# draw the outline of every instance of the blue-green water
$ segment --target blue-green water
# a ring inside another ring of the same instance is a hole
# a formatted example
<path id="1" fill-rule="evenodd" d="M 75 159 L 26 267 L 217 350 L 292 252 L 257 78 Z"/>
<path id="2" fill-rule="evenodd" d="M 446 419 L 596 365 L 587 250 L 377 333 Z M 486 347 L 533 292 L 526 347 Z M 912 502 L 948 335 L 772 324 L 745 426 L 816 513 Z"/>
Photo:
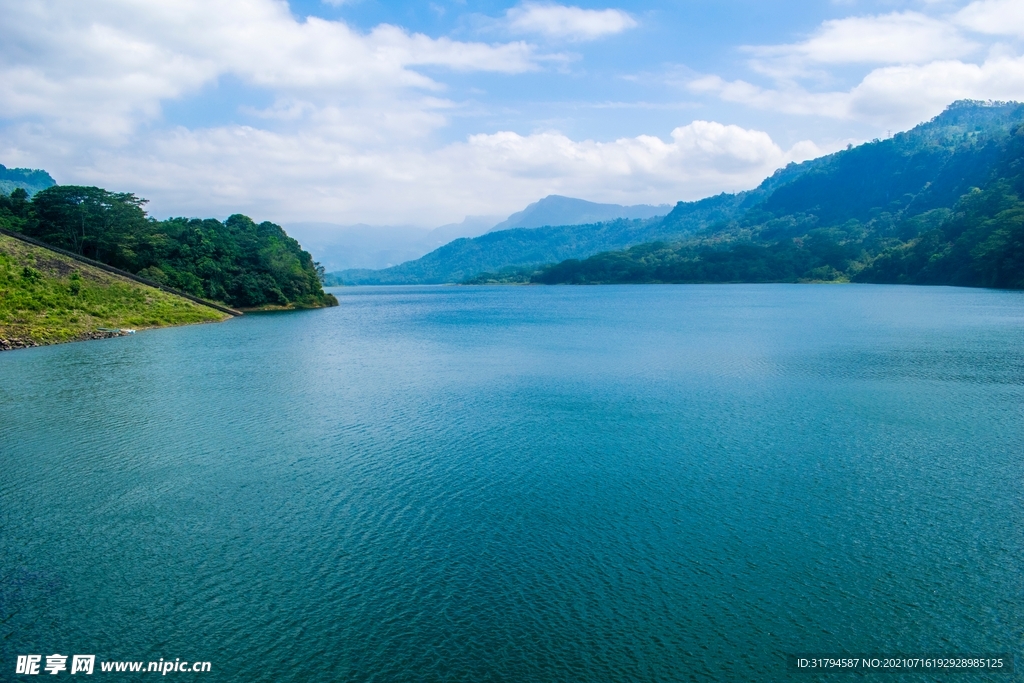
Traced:
<path id="1" fill-rule="evenodd" d="M 0 369 L 0 680 L 12 679 L 17 654 L 90 653 L 103 660 L 209 660 L 210 674 L 170 673 L 169 678 L 209 681 L 729 681 L 814 680 L 785 672 L 788 652 L 1024 652 L 1024 293 L 943 288 L 772 285 L 508 288 L 359 288 L 338 290 L 340 308 L 287 314 L 253 315 L 219 324 L 147 332 L 126 338 L 3 353 Z M 102 674 L 129 681 L 158 675 Z"/>

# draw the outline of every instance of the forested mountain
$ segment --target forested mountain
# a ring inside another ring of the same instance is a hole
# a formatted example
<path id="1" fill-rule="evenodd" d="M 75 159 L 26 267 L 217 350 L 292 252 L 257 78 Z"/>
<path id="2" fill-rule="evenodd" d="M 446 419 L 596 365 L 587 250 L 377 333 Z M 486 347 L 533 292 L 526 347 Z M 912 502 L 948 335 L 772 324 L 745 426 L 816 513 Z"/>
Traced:
<path id="1" fill-rule="evenodd" d="M 308 253 L 273 222 L 257 223 L 239 213 L 225 220 L 173 218 L 161 222 L 148 217 L 143 208 L 145 201 L 129 193 L 113 193 L 97 187 L 52 186 L 31 197 L 21 188 L 0 196 L 0 227 L 19 232 L 55 246 L 156 281 L 200 297 L 220 301 L 234 307 L 313 307 L 337 304 L 335 297 L 324 293 L 317 268 Z"/>
<path id="2" fill-rule="evenodd" d="M 24 189 L 29 196 L 39 191 L 55 185 L 55 181 L 46 171 L 34 169 L 18 168 L 9 169 L 0 163 L 0 193 L 9 194 L 16 189 Z"/>
<path id="3" fill-rule="evenodd" d="M 620 219 L 598 223 L 495 230 L 476 238 L 456 240 L 416 260 L 381 270 L 353 269 L 327 274 L 328 284 L 435 284 L 460 282 L 479 274 L 521 280 L 540 266 L 563 260 L 584 258 L 604 251 L 621 249 L 658 240 L 679 241 L 709 227 L 737 218 L 770 195 L 777 188 L 817 168 L 827 161 L 826 157 L 801 164 L 791 164 L 775 173 L 754 190 L 731 194 L 726 193 L 692 202 L 679 202 L 666 216 L 635 220 Z M 655 209 L 649 206 L 625 207 L 582 202 L 595 207 L 614 207 L 618 209 Z M 533 214 L 520 216 L 521 221 L 537 217 Z"/>
<path id="4" fill-rule="evenodd" d="M 543 283 L 851 281 L 885 283 L 940 284 L 1024 288 L 1024 104 L 957 102 L 931 121 L 886 140 L 872 142 L 780 171 L 753 192 L 722 196 L 720 219 L 685 237 L 635 246 L 625 251 L 598 254 L 582 261 L 571 260 L 517 277 Z M 663 223 L 686 222 L 693 206 L 680 204 Z"/>
<path id="5" fill-rule="evenodd" d="M 617 240 L 598 242 L 593 249 L 581 251 L 574 249 L 537 250 L 544 238 L 509 236 L 509 243 L 495 244 L 495 251 L 490 255 L 483 253 L 488 248 L 477 243 L 466 245 L 467 253 L 445 251 L 444 256 L 436 254 L 410 269 L 414 275 L 401 268 L 385 273 L 373 272 L 413 261 L 460 238 L 471 239 L 487 233 L 523 228 L 542 228 L 551 226 L 592 225 L 621 218 L 636 219 L 663 216 L 669 212 L 670 206 L 604 204 L 551 194 L 502 220 L 498 217 L 472 216 L 457 224 L 449 224 L 430 230 L 404 226 L 339 225 L 308 223 L 289 223 L 288 230 L 297 236 L 330 268 L 329 281 L 362 282 L 420 282 L 428 272 L 431 278 L 441 277 L 441 281 L 456 281 L 465 275 L 479 272 L 479 267 L 498 268 L 511 264 L 544 263 L 563 258 L 585 255 L 634 243 Z M 438 268 L 437 264 L 450 255 L 462 260 L 448 268 Z"/>
<path id="6" fill-rule="evenodd" d="M 589 255 L 603 250 L 614 249 L 647 241 L 650 228 L 660 224 L 660 219 L 631 221 L 622 219 L 613 222 L 591 225 L 536 228 L 520 228 L 490 233 L 474 238 L 457 239 L 413 261 L 382 270 L 350 270 L 329 274 L 327 282 L 342 284 L 436 284 L 457 282 L 483 271 L 531 265 L 540 265 L 563 259 Z"/>
<path id="7" fill-rule="evenodd" d="M 658 239 L 679 239 L 714 222 L 735 215 L 744 195 L 721 195 L 696 202 L 681 203 L 673 210 L 672 221 L 658 217 L 646 219 L 619 219 L 595 224 L 550 226 L 535 228 L 519 228 L 490 232 L 482 236 L 455 240 L 416 260 L 383 270 L 349 270 L 328 274 L 328 283 L 343 284 L 434 284 L 459 282 L 484 271 L 497 271 L 537 266 L 565 259 L 585 257 L 605 250 L 618 249 Z"/>
<path id="8" fill-rule="evenodd" d="M 744 282 L 843 281 L 1024 287 L 1024 104 L 957 101 L 935 119 L 902 133 L 777 171 L 754 190 L 679 203 L 664 217 L 613 220 L 588 224 L 507 229 L 451 242 L 418 259 L 384 270 L 351 270 L 333 274 L 328 281 L 339 284 L 397 284 L 506 281 L 563 282 Z M 54 186 L 30 195 L 20 187 L 0 197 L 0 225 L 201 296 L 244 307 L 267 305 L 324 305 L 334 298 L 324 294 L 311 257 L 278 226 L 235 215 L 226 221 L 190 219 L 151 220 L 137 197 L 88 187 Z"/>

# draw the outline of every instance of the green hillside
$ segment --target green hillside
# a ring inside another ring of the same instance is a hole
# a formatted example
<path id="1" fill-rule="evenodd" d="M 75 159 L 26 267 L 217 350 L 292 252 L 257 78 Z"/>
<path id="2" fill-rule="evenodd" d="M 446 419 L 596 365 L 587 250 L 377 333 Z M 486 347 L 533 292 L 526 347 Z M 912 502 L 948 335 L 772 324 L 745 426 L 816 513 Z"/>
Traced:
<path id="1" fill-rule="evenodd" d="M 231 316 L 185 299 L 101 270 L 46 249 L 34 246 L 5 235 L 0 235 L 0 350 L 109 336 L 108 330 L 127 328 L 135 329 L 218 321 Z"/>
<path id="2" fill-rule="evenodd" d="M 583 260 L 567 260 L 528 275 L 528 279 L 538 283 L 753 282 L 844 281 L 1022 288 L 1024 279 L 1024 106 L 1016 103 L 957 102 L 935 119 L 887 140 L 873 142 L 784 170 L 753 192 L 733 196 L 734 213 L 683 238 L 638 245 L 627 250 L 598 254 Z M 664 222 L 685 221 L 687 208 L 681 204 Z"/>
<path id="3" fill-rule="evenodd" d="M 113 193 L 98 187 L 54 186 L 41 190 L 30 198 L 24 189 L 16 189 L 7 195 L 0 195 L 0 227 L 24 233 L 48 244 L 124 270 L 202 298 L 222 302 L 234 308 L 305 308 L 337 305 L 336 299 L 323 291 L 320 271 L 310 255 L 279 226 L 269 222 L 257 223 L 239 213 L 222 222 L 215 219 L 175 218 L 157 222 L 144 212 L 145 201 L 129 193 Z"/>

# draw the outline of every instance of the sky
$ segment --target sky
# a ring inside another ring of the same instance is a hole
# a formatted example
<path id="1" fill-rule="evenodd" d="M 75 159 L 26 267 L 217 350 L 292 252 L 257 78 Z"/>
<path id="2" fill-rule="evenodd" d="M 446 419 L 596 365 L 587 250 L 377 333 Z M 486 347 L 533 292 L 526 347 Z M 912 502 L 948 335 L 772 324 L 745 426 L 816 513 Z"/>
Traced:
<path id="1" fill-rule="evenodd" d="M 154 217 L 249 215 L 257 220 L 433 226 L 459 221 L 468 215 L 507 215 L 550 193 L 601 202 L 664 204 L 753 187 L 779 167 L 912 127 L 959 99 L 1024 100 L 1024 1 L 856 0 L 773 2 L 746 0 L 556 2 L 321 0 L 0 0 L 0 164 L 48 170 L 59 183 L 93 185 L 144 196 Z"/>

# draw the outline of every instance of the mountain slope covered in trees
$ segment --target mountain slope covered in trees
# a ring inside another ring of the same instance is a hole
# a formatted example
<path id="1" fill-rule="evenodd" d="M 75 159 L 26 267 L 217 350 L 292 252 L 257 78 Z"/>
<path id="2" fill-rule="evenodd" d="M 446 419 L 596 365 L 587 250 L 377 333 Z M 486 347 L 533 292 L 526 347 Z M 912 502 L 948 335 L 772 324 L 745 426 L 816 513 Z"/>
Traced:
<path id="1" fill-rule="evenodd" d="M 545 263 L 595 257 L 584 269 L 629 263 L 629 272 L 647 275 L 615 274 L 616 279 L 668 277 L 668 271 L 650 272 L 633 260 L 643 254 L 643 263 L 694 262 L 693 266 L 673 266 L 672 277 L 684 281 L 727 281 L 722 278 L 792 281 L 800 279 L 852 279 L 868 268 L 883 251 L 908 248 L 908 242 L 943 223 L 966 193 L 987 183 L 1007 153 L 1011 131 L 1024 120 L 1021 105 L 956 102 L 935 119 L 895 136 L 781 169 L 752 190 L 678 203 L 664 219 L 620 220 L 594 224 L 505 230 L 450 243 L 417 260 L 382 270 L 343 271 L 332 275 L 337 284 L 402 284 L 526 280 Z M 583 281 L 603 281 L 612 274 L 583 274 L 580 266 L 570 263 L 543 276 L 538 281 L 573 279 Z M 594 257 L 601 252 L 627 249 L 647 245 L 629 254 Z M 675 245 L 651 247 L 658 242 Z"/>
<path id="2" fill-rule="evenodd" d="M 455 283 L 485 271 L 506 271 L 539 266 L 564 259 L 584 257 L 607 250 L 618 249 L 655 240 L 680 239 L 716 222 L 734 217 L 752 192 L 735 195 L 724 194 L 694 202 L 680 202 L 673 211 L 673 218 L 621 219 L 594 224 L 550 226 L 535 228 L 519 228 L 490 232 L 482 236 L 455 240 L 416 260 L 381 270 L 349 270 L 328 274 L 328 282 L 335 284 L 432 284 Z"/>
<path id="3" fill-rule="evenodd" d="M 237 308 L 280 307 L 317 307 L 337 304 L 336 299 L 323 291 L 319 271 L 308 253 L 279 226 L 269 222 L 257 223 L 239 213 L 224 220 L 173 218 L 161 222 L 148 217 L 143 209 L 145 201 L 129 193 L 114 193 L 97 187 L 57 186 L 42 189 L 30 198 L 25 190 L 20 188 L 0 197 L 0 227 L 18 231 L 51 245 L 139 275 L 199 297 L 222 302 Z"/>
<path id="4" fill-rule="evenodd" d="M 846 281 L 884 283 L 937 284 L 1013 288 L 1024 288 L 1024 104 L 957 102 L 933 120 L 885 141 L 875 141 L 785 170 L 771 187 L 760 187 L 760 194 L 734 195 L 737 212 L 680 240 L 662 240 L 550 266 L 518 277 L 540 283 L 739 282 Z M 679 219 L 675 210 L 664 222 Z"/>

